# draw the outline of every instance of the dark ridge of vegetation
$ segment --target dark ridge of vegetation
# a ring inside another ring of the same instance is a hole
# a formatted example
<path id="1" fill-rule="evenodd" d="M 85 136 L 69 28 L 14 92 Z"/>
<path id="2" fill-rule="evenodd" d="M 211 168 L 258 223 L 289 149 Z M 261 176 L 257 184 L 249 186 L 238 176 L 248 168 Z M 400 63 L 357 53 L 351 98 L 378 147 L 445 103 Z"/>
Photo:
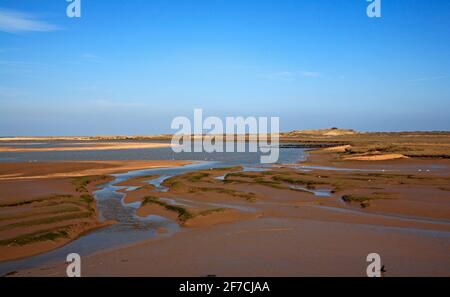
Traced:
<path id="1" fill-rule="evenodd" d="M 254 173 L 238 172 L 236 173 L 230 173 L 226 175 L 226 178 L 238 177 L 243 178 L 251 178 L 251 179 L 259 177 L 260 175 Z"/>
<path id="2" fill-rule="evenodd" d="M 81 197 L 75 197 L 73 196 L 69 199 L 71 200 L 59 200 L 47 201 L 40 204 L 34 205 L 33 204 L 33 208 L 42 208 L 54 206 L 61 206 L 66 204 L 79 206 L 80 207 L 86 207 L 86 203 L 79 198 Z"/>
<path id="3" fill-rule="evenodd" d="M 255 194 L 251 192 L 241 192 L 236 190 L 220 188 L 204 187 L 190 187 L 189 189 L 189 193 L 206 192 L 216 192 L 218 193 L 230 195 L 236 197 L 243 198 L 249 201 L 254 201 L 255 197 L 254 198 Z"/>
<path id="4" fill-rule="evenodd" d="M 315 185 L 320 184 L 324 184 L 323 182 L 313 181 L 301 179 L 290 177 L 280 175 L 276 175 L 271 178 L 274 180 L 280 182 L 282 182 L 295 185 L 303 185 L 308 189 L 314 190 L 315 189 Z"/>
<path id="5" fill-rule="evenodd" d="M 403 154 L 407 157 L 414 158 L 426 158 L 443 159 L 450 159 L 450 155 L 444 154 L 437 154 L 433 155 L 423 154 Z"/>
<path id="6" fill-rule="evenodd" d="M 275 188 L 279 189 L 283 189 L 285 187 L 282 187 L 280 182 L 274 181 L 269 181 L 264 179 L 264 178 L 259 177 L 254 179 L 254 182 L 258 184 Z"/>
<path id="7" fill-rule="evenodd" d="M 57 199 L 74 198 L 74 196 L 70 195 L 55 195 L 47 197 L 29 200 L 25 200 L 11 203 L 1 204 L 0 203 L 0 208 L 10 207 L 14 207 L 26 205 L 34 203 L 41 202 L 49 200 Z"/>
<path id="8" fill-rule="evenodd" d="M 185 222 L 190 219 L 191 219 L 195 216 L 192 214 L 186 209 L 182 207 L 168 204 L 159 200 L 159 198 L 151 196 L 148 196 L 143 199 L 142 206 L 144 206 L 147 204 L 155 204 L 163 207 L 167 210 L 175 212 L 179 213 L 178 214 L 178 218 L 181 222 Z"/>
<path id="9" fill-rule="evenodd" d="M 154 190 L 155 188 L 155 186 L 151 184 L 146 184 L 148 185 L 144 185 L 139 187 L 132 191 L 130 192 L 133 192 L 141 190 Z"/>
<path id="10" fill-rule="evenodd" d="M 22 219 L 32 217 L 39 215 L 45 215 L 58 214 L 74 212 L 79 212 L 81 208 L 74 206 L 66 206 L 64 207 L 59 207 L 58 209 L 40 212 L 36 213 L 37 212 L 31 212 L 20 215 L 8 216 L 4 216 L 0 218 L 0 221 L 5 221 L 9 220 Z"/>
<path id="11" fill-rule="evenodd" d="M 151 174 L 149 175 L 139 176 L 139 179 L 152 180 L 160 177 L 158 176 L 160 175 L 155 174 Z"/>
<path id="12" fill-rule="evenodd" d="M 75 177 L 72 182 L 75 186 L 76 187 L 76 191 L 81 193 L 85 193 L 89 192 L 87 188 L 87 187 L 90 183 L 100 181 L 98 180 L 103 180 L 108 178 L 108 176 L 104 175 L 96 175 L 94 176 L 89 176 Z"/>
<path id="13" fill-rule="evenodd" d="M 68 214 L 60 216 L 56 216 L 47 218 L 41 218 L 32 220 L 24 221 L 7 225 L 0 227 L 1 231 L 13 228 L 32 226 L 47 224 L 48 224 L 65 221 L 75 219 L 87 218 L 93 215 L 89 212 L 80 212 L 78 213 Z"/>
<path id="14" fill-rule="evenodd" d="M 401 174 L 397 174 L 379 173 L 366 173 L 364 174 L 355 174 L 357 175 L 369 177 L 387 178 L 414 178 L 414 175 L 407 174 L 409 175 Z"/>
<path id="15" fill-rule="evenodd" d="M 352 204 L 353 203 L 359 203 L 362 208 L 366 208 L 370 206 L 370 200 L 372 200 L 371 198 L 359 196 L 347 195 L 342 196 L 342 198 L 344 202 Z"/>
<path id="16" fill-rule="evenodd" d="M 88 194 L 82 194 L 80 197 L 81 200 L 89 204 L 94 202 L 94 197 L 93 199 L 92 195 Z"/>
<path id="17" fill-rule="evenodd" d="M 240 166 L 237 166 L 233 167 L 229 167 L 219 168 L 215 168 L 209 169 L 209 171 L 214 173 L 216 172 L 220 172 L 227 171 L 225 172 L 234 171 L 238 171 L 242 170 L 242 167 Z"/>
<path id="18" fill-rule="evenodd" d="M 126 180 L 119 183 L 120 184 L 128 185 L 127 184 L 127 182 L 134 181 L 143 182 L 147 182 L 156 179 L 160 177 L 160 175 L 155 174 L 151 174 L 149 175 L 139 176 L 130 178 Z M 144 186 L 152 186 L 154 185 L 148 184 Z M 144 187 L 143 185 L 142 187 Z"/>
<path id="19" fill-rule="evenodd" d="M 88 209 L 92 212 L 95 212 L 95 210 L 92 205 L 95 201 L 91 194 L 82 194 L 80 197 L 80 198 L 83 202 L 87 204 Z"/>
<path id="20" fill-rule="evenodd" d="M 279 189 L 283 189 L 280 182 L 276 181 L 271 181 L 265 180 L 262 176 L 258 174 L 246 173 L 233 173 L 227 175 L 224 180 L 224 183 L 228 184 L 235 183 L 245 183 L 243 184 L 255 183 L 260 185 L 267 186 Z M 231 178 L 236 177 L 252 179 L 252 181 L 239 180 L 237 179 L 233 179 Z"/>
<path id="21" fill-rule="evenodd" d="M 199 182 L 204 178 L 209 177 L 210 175 L 209 173 L 201 172 L 197 172 L 199 173 L 188 174 L 186 178 L 188 181 L 193 182 Z"/>
<path id="22" fill-rule="evenodd" d="M 68 227 L 70 226 L 65 226 L 59 228 L 36 232 L 34 233 L 21 235 L 10 239 L 0 240 L 0 246 L 4 246 L 15 245 L 20 246 L 36 242 L 46 241 L 51 240 L 49 241 L 54 241 L 61 238 L 69 238 Z"/>
<path id="23" fill-rule="evenodd" d="M 176 176 L 169 178 L 163 181 L 162 184 L 164 186 L 168 188 L 171 188 L 181 184 L 180 180 L 179 182 L 178 180 L 179 176 Z"/>
<path id="24" fill-rule="evenodd" d="M 199 216 L 207 216 L 214 213 L 223 212 L 227 210 L 226 208 L 216 208 L 218 209 L 214 209 L 206 210 L 202 211 L 197 214 Z"/>

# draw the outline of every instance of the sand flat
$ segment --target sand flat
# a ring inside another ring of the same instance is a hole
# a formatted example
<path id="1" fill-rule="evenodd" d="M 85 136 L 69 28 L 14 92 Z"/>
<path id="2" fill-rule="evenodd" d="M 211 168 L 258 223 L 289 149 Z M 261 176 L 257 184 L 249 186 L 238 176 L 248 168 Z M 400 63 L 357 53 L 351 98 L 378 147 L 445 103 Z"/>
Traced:
<path id="1" fill-rule="evenodd" d="M 0 180 L 38 179 L 45 178 L 54 178 L 71 177 L 93 175 L 102 175 L 116 173 L 121 173 L 134 170 L 182 166 L 193 162 L 187 161 L 174 161 L 170 160 L 166 161 L 153 160 L 151 161 L 70 161 L 44 162 L 12 163 L 2 163 L 0 170 Z"/>
<path id="2" fill-rule="evenodd" d="M 199 277 L 213 274 L 219 276 L 337 276 L 365 276 L 367 255 L 375 251 L 380 253 L 388 271 L 387 276 L 409 275 L 414 276 L 449 276 L 448 239 L 425 234 L 416 234 L 396 229 L 387 229 L 381 232 L 379 228 L 365 225 L 290 219 L 263 218 L 204 228 L 189 229 L 171 237 L 155 241 L 151 240 L 118 250 L 103 252 L 83 257 L 83 276 L 182 276 Z M 17 276 L 64 276 L 66 267 L 63 262 L 43 269 L 37 268 L 18 272 Z"/>
<path id="3" fill-rule="evenodd" d="M 143 169 L 180 166 L 191 163 L 186 161 L 70 161 L 63 162 L 2 163 L 0 169 L 0 231 L 0 261 L 15 259 L 35 255 L 60 247 L 77 238 L 88 231 L 114 223 L 110 221 L 102 222 L 98 221 L 96 205 L 93 195 L 97 185 L 112 179 L 111 174 Z"/>
<path id="4" fill-rule="evenodd" d="M 96 143 L 86 143 L 86 145 L 80 146 L 72 146 L 58 147 L 48 147 L 36 148 L 28 147 L 24 148 L 20 147 L 0 146 L 0 152 L 38 152 L 61 151 L 90 151 L 113 150 L 141 149 L 158 148 L 170 147 L 173 146 L 169 143 L 152 143 L 126 142 L 100 142 Z"/>

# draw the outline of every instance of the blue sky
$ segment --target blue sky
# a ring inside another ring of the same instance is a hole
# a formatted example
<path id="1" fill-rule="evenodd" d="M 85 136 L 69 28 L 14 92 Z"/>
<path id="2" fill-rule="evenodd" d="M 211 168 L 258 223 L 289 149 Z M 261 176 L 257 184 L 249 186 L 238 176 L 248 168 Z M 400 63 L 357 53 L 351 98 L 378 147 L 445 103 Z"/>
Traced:
<path id="1" fill-rule="evenodd" d="M 203 108 L 206 115 L 224 116 L 279 116 L 282 130 L 321 128 L 334 126 L 368 131 L 435 130 L 450 130 L 450 0 L 382 0 L 382 19 L 366 17 L 367 2 L 363 0 L 137 0 L 130 1 L 81 0 L 82 17 L 70 19 L 66 15 L 67 2 L 63 0 L 1 0 L 0 5 L 0 135 L 87 135 L 110 134 L 147 134 L 171 132 L 170 123 L 174 116 L 192 116 L 193 108 Z"/>

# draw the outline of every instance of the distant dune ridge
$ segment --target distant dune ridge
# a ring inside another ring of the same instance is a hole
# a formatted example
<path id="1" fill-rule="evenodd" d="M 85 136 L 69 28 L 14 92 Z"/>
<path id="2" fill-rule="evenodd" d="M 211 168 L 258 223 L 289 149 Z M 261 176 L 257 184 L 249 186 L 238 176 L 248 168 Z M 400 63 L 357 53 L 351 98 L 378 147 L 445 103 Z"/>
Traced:
<path id="1" fill-rule="evenodd" d="M 297 130 L 279 133 L 279 142 L 285 145 L 306 148 L 315 148 L 334 147 L 333 151 L 337 154 L 336 159 L 365 160 L 376 161 L 405 158 L 431 158 L 450 159 L 450 131 L 384 132 L 359 132 L 353 129 L 329 128 L 314 130 Z M 122 149 L 153 148 L 170 147 L 171 134 L 161 134 L 159 135 L 137 136 L 92 136 L 84 137 L 80 136 L 74 137 L 8 137 L 0 138 L 0 152 L 38 151 L 77 150 L 99 150 Z M 37 141 L 60 141 L 62 140 L 82 142 L 87 145 L 79 145 L 75 147 L 68 142 L 66 146 L 60 146 L 53 148 L 24 147 L 8 146 L 8 142 Z M 246 135 L 245 139 L 249 141 L 256 140 L 252 135 Z M 201 138 L 193 135 L 193 141 Z"/>
<path id="2" fill-rule="evenodd" d="M 290 135 L 315 135 L 330 136 L 351 135 L 353 135 L 359 133 L 352 129 L 351 129 L 329 128 L 331 129 L 326 129 L 306 130 L 295 130 L 286 134 Z"/>

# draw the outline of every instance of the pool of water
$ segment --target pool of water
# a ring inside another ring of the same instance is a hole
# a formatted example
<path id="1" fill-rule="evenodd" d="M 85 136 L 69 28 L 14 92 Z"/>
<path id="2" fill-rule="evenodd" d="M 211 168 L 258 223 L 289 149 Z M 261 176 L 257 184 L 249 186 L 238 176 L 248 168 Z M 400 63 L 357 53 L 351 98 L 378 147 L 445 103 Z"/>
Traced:
<path id="1" fill-rule="evenodd" d="M 290 187 L 292 189 L 299 190 L 314 194 L 317 197 L 331 197 L 332 195 L 332 194 L 331 190 L 321 189 L 319 190 L 311 189 L 304 187 L 296 185 L 294 185 Z"/>
<path id="2" fill-rule="evenodd" d="M 176 153 L 169 147 L 161 148 L 134 149 L 124 150 L 66 151 L 20 152 L 0 152 L 0 162 L 22 162 L 45 161 L 64 161 L 75 160 L 73 161 L 87 160 L 99 161 L 106 160 L 190 160 L 226 162 L 230 164 L 253 164 L 260 163 L 261 153 L 229 153 L 225 152 L 221 153 L 208 153 L 204 152 L 200 153 Z M 304 159 L 304 153 L 305 149 L 293 148 L 280 148 L 280 163 L 295 162 Z M 74 141 L 53 141 L 51 142 L 21 145 L 23 147 L 40 147 L 38 148 L 68 146 L 72 147 L 85 145 L 87 144 Z M 8 146 L 21 147 L 18 145 L 10 145 L 6 142 L 1 142 L 0 146 Z M 141 141 L 144 142 L 155 142 L 153 141 Z M 247 149 L 250 144 L 246 143 Z"/>

